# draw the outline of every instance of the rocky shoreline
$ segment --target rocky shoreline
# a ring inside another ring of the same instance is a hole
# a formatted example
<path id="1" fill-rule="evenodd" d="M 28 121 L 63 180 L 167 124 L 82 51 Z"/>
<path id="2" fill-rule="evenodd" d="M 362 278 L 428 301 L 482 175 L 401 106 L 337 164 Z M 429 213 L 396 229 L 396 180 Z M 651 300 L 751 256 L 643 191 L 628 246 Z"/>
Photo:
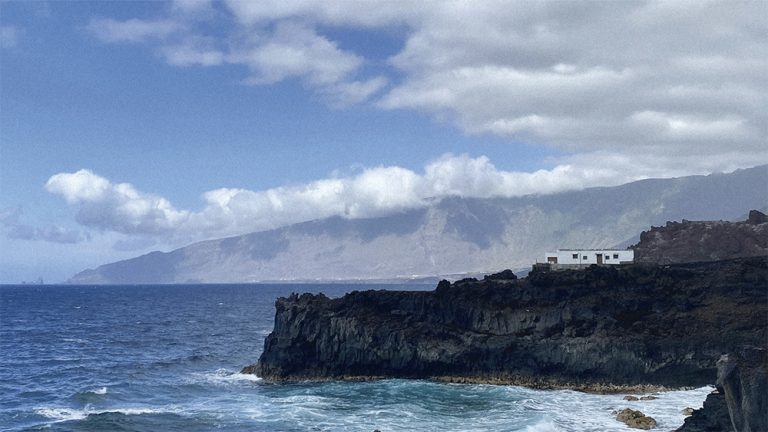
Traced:
<path id="1" fill-rule="evenodd" d="M 493 382 L 543 388 L 618 389 L 647 385 L 677 388 L 711 384 L 716 380 L 717 358 L 744 345 L 762 345 L 768 336 L 764 321 L 768 313 L 764 282 L 768 277 L 766 258 L 745 258 L 727 261 L 663 266 L 634 265 L 621 268 L 596 267 L 580 271 L 534 272 L 525 279 L 489 277 L 482 281 L 464 280 L 451 284 L 442 281 L 434 292 L 408 292 L 376 291 L 354 292 L 338 299 L 308 294 L 278 299 L 274 331 L 267 337 L 260 362 L 242 370 L 272 381 L 385 378 L 423 378 L 470 382 Z"/>
<path id="2" fill-rule="evenodd" d="M 571 390 L 593 394 L 653 394 L 671 391 L 695 389 L 693 386 L 672 387 L 647 384 L 621 385 L 606 383 L 580 383 L 553 381 L 542 378 L 499 376 L 431 376 L 426 379 L 438 382 L 457 384 L 511 385 L 540 390 Z M 272 383 L 320 382 L 340 381 L 359 382 L 373 381 L 393 378 L 392 376 L 378 375 L 348 375 L 320 376 L 308 375 L 304 376 L 296 374 L 286 378 L 274 377 L 266 380 Z M 241 373 L 258 375 L 258 366 L 254 364 L 242 368 Z"/>

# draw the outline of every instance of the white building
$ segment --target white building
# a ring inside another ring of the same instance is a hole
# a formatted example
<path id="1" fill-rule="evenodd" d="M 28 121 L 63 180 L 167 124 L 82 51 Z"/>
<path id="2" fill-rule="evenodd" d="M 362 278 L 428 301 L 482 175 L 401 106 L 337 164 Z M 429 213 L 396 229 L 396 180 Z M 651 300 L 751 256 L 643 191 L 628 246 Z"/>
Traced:
<path id="1" fill-rule="evenodd" d="M 592 264 L 603 265 L 615 265 L 632 263 L 634 259 L 634 250 L 604 249 L 558 249 L 557 252 L 547 252 L 545 255 L 545 263 L 562 268 L 587 266 Z"/>

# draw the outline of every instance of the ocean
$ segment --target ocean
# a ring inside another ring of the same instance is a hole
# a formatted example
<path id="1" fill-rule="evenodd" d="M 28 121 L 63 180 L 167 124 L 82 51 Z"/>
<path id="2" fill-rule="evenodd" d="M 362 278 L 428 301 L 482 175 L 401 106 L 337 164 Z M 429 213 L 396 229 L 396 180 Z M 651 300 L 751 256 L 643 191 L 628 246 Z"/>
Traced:
<path id="1" fill-rule="evenodd" d="M 449 384 L 420 380 L 267 384 L 254 376 L 240 374 L 239 369 L 256 361 L 273 324 L 275 298 L 295 292 L 322 292 L 334 298 L 352 290 L 383 289 L 434 289 L 425 285 L 251 285 L 66 286 L 0 286 L 0 431 L 282 431 L 536 431 L 628 431 L 626 426 L 616 421 L 614 411 L 629 407 L 656 418 L 659 431 L 675 430 L 685 420 L 680 411 L 687 407 L 700 408 L 710 388 L 662 393 L 653 401 L 624 401 L 621 395 L 593 395 L 570 391 L 541 391 L 512 386 Z"/>

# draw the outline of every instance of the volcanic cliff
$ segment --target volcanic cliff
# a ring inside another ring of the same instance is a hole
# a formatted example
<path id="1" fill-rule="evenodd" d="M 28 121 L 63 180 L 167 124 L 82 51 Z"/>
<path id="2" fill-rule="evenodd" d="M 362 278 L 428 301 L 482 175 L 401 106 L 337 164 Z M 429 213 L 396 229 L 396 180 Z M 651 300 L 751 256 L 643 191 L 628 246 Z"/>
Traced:
<path id="1" fill-rule="evenodd" d="M 509 270 L 477 280 L 441 281 L 434 292 L 355 291 L 337 300 L 309 293 L 276 300 L 275 328 L 267 338 L 259 362 L 242 370 L 272 381 L 381 378 L 386 377 L 430 378 L 453 381 L 506 383 L 547 388 L 569 388 L 598 391 L 617 391 L 631 387 L 642 390 L 646 385 L 680 387 L 717 383 L 717 389 L 678 431 L 697 432 L 728 430 L 751 432 L 768 430 L 768 255 L 768 216 L 752 210 L 746 222 L 671 222 L 642 234 L 640 243 L 634 247 L 638 264 L 621 266 L 594 266 L 581 270 L 551 271 L 536 267 L 526 279 L 519 279 Z"/>
<path id="2" fill-rule="evenodd" d="M 434 292 L 355 291 L 339 299 L 307 294 L 277 299 L 275 328 L 265 341 L 264 351 L 257 364 L 243 369 L 272 381 L 315 379 L 362 379 L 374 377 L 402 377 L 514 383 L 542 387 L 563 387 L 591 389 L 650 384 L 676 387 L 715 383 L 718 357 L 743 345 L 763 345 L 768 338 L 766 282 L 768 278 L 768 258 L 754 257 L 724 261 L 661 266 L 640 264 L 621 267 L 593 267 L 582 270 L 551 272 L 534 271 L 525 279 L 517 279 L 509 272 L 484 278 L 440 283 Z"/>

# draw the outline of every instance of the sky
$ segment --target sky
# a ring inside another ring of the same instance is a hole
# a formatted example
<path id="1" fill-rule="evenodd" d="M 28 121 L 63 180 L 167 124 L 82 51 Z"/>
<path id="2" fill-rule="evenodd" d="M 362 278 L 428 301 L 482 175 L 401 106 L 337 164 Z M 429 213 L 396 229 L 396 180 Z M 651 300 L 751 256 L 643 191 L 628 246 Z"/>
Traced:
<path id="1" fill-rule="evenodd" d="M 0 283 L 31 281 L 61 282 L 84 269 L 158 250 L 166 251 L 201 240 L 241 234 L 337 215 L 349 218 L 374 217 L 426 205 L 431 199 L 447 196 L 488 197 L 548 193 L 619 184 L 645 178 L 726 172 L 768 163 L 768 2 L 704 1 L 647 2 L 477 1 L 185 1 L 164 2 L 0 1 Z"/>

